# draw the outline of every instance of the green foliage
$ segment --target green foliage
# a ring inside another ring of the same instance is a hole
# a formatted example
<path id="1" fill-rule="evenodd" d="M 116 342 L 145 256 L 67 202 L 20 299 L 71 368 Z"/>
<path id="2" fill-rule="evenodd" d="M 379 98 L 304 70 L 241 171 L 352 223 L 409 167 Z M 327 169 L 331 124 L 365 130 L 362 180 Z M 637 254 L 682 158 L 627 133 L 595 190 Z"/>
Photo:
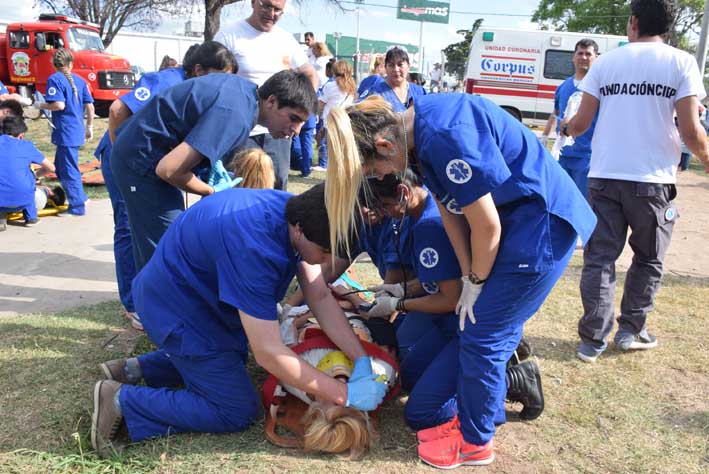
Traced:
<path id="1" fill-rule="evenodd" d="M 533 22 L 539 22 L 543 29 L 618 35 L 625 35 L 627 22 L 630 11 L 630 2 L 626 0 L 541 0 L 532 18 Z M 667 42 L 672 45 L 686 48 L 688 44 L 688 37 L 690 33 L 696 33 L 702 19 L 704 0 L 679 0 L 679 8 L 674 28 L 668 35 Z"/>
<path id="2" fill-rule="evenodd" d="M 470 30 L 458 30 L 456 34 L 464 35 L 464 39 L 460 42 L 448 45 L 443 51 L 446 59 L 445 68 L 445 72 L 454 76 L 459 80 L 464 79 L 466 65 L 470 50 L 471 41 L 475 33 L 482 23 L 483 19 L 477 19 Z"/>

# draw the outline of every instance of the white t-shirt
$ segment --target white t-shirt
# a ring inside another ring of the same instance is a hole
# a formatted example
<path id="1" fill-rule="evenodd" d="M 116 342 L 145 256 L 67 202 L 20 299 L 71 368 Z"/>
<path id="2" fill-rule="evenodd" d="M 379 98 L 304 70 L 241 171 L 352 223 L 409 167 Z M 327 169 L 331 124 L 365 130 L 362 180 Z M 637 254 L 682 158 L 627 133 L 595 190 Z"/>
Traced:
<path id="1" fill-rule="evenodd" d="M 595 62 L 578 88 L 600 100 L 598 121 L 593 136 L 589 177 L 667 184 L 676 182 L 676 170 L 681 149 L 679 134 L 673 121 L 674 103 L 685 97 L 696 96 L 701 100 L 706 94 L 695 59 L 687 53 L 662 43 L 652 42 L 633 42 L 604 54 Z"/>
<path id="2" fill-rule="evenodd" d="M 322 87 L 326 83 L 328 79 L 326 72 L 326 66 L 332 57 L 333 56 L 321 56 L 314 59 L 313 66 L 316 71 L 319 81 L 318 88 Z"/>
<path id="3" fill-rule="evenodd" d="M 238 63 L 239 68 L 238 75 L 260 86 L 274 74 L 282 70 L 295 69 L 309 63 L 308 59 L 302 47 L 291 34 L 276 25 L 270 32 L 263 32 L 252 27 L 246 20 L 242 19 L 234 24 L 222 29 L 215 35 L 214 40 L 223 44 L 233 53 Z M 267 129 L 258 124 L 250 134 L 255 135 L 267 133 Z"/>
<path id="4" fill-rule="evenodd" d="M 352 104 L 355 95 L 341 91 L 335 80 L 330 82 L 326 83 L 322 90 L 322 95 L 319 100 L 325 104 L 323 110 L 323 126 L 327 127 L 327 118 L 330 110 L 334 107 L 344 108 Z"/>

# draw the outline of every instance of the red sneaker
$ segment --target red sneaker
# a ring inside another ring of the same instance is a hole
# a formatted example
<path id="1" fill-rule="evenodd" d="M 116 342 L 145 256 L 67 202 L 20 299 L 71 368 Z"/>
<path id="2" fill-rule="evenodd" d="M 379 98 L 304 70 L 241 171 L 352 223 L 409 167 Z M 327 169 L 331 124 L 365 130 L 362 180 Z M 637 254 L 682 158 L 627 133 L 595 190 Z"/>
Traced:
<path id="1" fill-rule="evenodd" d="M 483 445 L 475 445 L 467 442 L 463 439 L 462 434 L 458 431 L 450 436 L 433 441 L 419 444 L 418 449 L 419 458 L 426 463 L 434 467 L 442 469 L 453 469 L 463 465 L 487 465 L 493 462 L 494 458 L 493 441 L 491 440 Z"/>
<path id="2" fill-rule="evenodd" d="M 454 432 L 459 430 L 460 424 L 457 415 L 452 418 L 452 419 L 445 423 L 431 428 L 420 430 L 417 433 L 418 442 L 421 443 L 433 441 L 449 436 Z"/>

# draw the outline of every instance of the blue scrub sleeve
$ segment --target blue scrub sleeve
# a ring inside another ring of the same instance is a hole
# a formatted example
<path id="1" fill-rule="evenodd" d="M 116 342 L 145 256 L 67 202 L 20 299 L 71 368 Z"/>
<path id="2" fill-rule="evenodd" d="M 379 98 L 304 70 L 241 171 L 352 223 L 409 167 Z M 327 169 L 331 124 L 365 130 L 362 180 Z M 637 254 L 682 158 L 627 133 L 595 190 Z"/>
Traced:
<path id="1" fill-rule="evenodd" d="M 33 143 L 27 141 L 27 154 L 30 158 L 31 162 L 36 164 L 41 165 L 45 159 L 45 157 L 36 147 Z"/>
<path id="2" fill-rule="evenodd" d="M 469 124 L 461 124 L 439 132 L 432 136 L 429 143 L 425 144 L 426 155 L 435 157 L 431 164 L 437 179 L 443 189 L 453 197 L 460 207 L 464 207 L 476 201 L 481 197 L 491 192 L 503 183 L 512 175 L 494 138 L 489 130 L 482 128 L 477 130 Z"/>
<path id="3" fill-rule="evenodd" d="M 417 275 L 420 281 L 434 282 L 457 279 L 461 277 L 460 269 L 456 255 L 445 231 L 442 226 L 424 224 L 415 227 L 415 247 L 414 249 L 416 261 Z"/>
<path id="4" fill-rule="evenodd" d="M 0 81 L 0 94 L 9 94 L 9 92 L 5 85 Z"/>
<path id="5" fill-rule="evenodd" d="M 61 85 L 57 79 L 55 75 L 49 77 L 46 90 L 45 99 L 46 102 L 66 102 L 66 98 L 63 92 Z"/>
<path id="6" fill-rule="evenodd" d="M 131 111 L 134 114 L 146 104 L 153 95 L 152 91 L 155 87 L 160 82 L 160 78 L 155 74 L 149 74 L 142 76 L 131 92 L 121 97 L 120 99 Z"/>
<path id="7" fill-rule="evenodd" d="M 95 101 L 94 100 L 89 90 L 88 86 L 85 82 L 84 85 L 82 93 L 82 103 L 86 104 L 88 103 L 92 103 Z"/>
<path id="8" fill-rule="evenodd" d="M 252 106 L 254 110 L 250 116 L 244 111 L 238 111 L 220 106 L 215 104 L 206 110 L 183 141 L 187 143 L 208 159 L 212 165 L 244 143 L 248 139 L 249 133 L 253 127 L 256 114 L 255 104 Z M 246 108 L 252 104 L 245 103 Z"/>

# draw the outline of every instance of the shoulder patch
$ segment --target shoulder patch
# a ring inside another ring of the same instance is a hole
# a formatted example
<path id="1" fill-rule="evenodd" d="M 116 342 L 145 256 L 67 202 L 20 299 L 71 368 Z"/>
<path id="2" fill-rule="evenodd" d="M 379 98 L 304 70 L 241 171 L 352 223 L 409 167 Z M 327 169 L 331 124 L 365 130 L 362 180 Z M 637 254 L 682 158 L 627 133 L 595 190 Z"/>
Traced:
<path id="1" fill-rule="evenodd" d="M 472 170 L 469 164 L 465 161 L 461 159 L 454 159 L 449 161 L 446 167 L 446 174 L 450 181 L 456 184 L 463 184 L 469 181 L 472 177 Z"/>
<path id="2" fill-rule="evenodd" d="M 54 87 L 49 87 L 47 91 L 47 95 L 55 95 L 57 92 L 56 88 Z"/>
<path id="3" fill-rule="evenodd" d="M 148 88 L 144 87 L 138 87 L 134 92 L 134 96 L 140 101 L 145 101 L 149 99 L 151 95 L 151 91 Z"/>
<path id="4" fill-rule="evenodd" d="M 433 268 L 438 264 L 439 260 L 439 254 L 434 248 L 430 247 L 425 247 L 427 248 L 422 249 L 419 255 L 419 260 L 422 265 L 426 268 Z"/>

